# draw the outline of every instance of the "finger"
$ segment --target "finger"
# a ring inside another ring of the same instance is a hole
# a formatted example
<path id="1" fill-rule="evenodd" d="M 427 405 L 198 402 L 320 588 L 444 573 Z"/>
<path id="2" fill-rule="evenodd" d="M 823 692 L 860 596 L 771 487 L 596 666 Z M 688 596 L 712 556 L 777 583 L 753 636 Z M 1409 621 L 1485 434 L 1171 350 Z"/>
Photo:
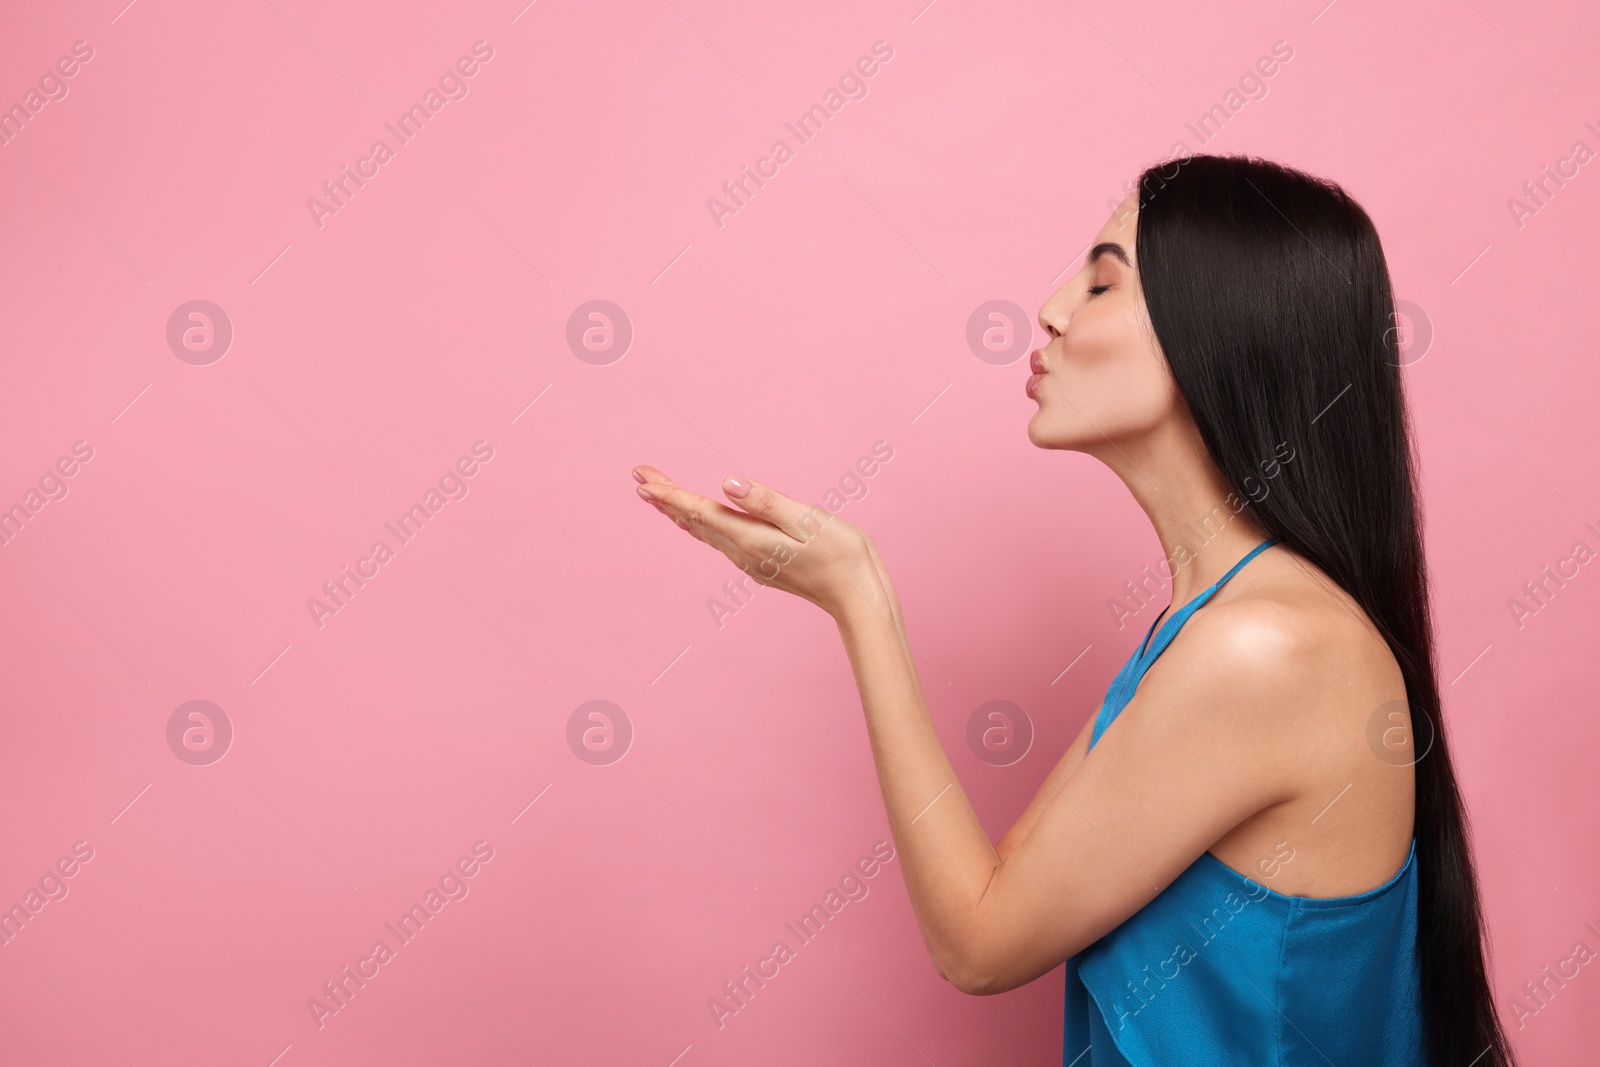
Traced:
<path id="1" fill-rule="evenodd" d="M 692 532 L 690 525 L 682 518 L 676 515 L 673 511 L 657 501 L 649 500 L 650 505 L 662 515 L 667 518 L 680 528 L 686 531 Z"/>
<path id="2" fill-rule="evenodd" d="M 753 545 L 762 544 L 780 531 L 771 524 L 674 485 L 648 483 L 639 487 L 640 495 L 659 502 L 668 508 L 673 516 L 688 523 L 691 533 L 724 551 L 753 552 Z"/>
<path id="3" fill-rule="evenodd" d="M 689 525 L 669 508 L 653 496 L 643 486 L 650 484 L 664 484 L 659 482 L 652 483 L 641 471 L 647 471 L 659 474 L 654 468 L 645 467 L 635 469 L 635 476 L 641 483 L 637 490 L 639 494 L 651 507 L 686 531 L 690 530 Z"/>
<path id="4" fill-rule="evenodd" d="M 651 507 L 663 515 L 676 520 L 676 518 L 670 510 L 662 504 L 654 500 L 647 500 Z"/>
<path id="5" fill-rule="evenodd" d="M 653 466 L 641 464 L 633 469 L 633 478 L 642 484 L 657 483 L 663 483 L 667 485 L 676 485 L 674 481 L 663 472 Z"/>
<path id="6" fill-rule="evenodd" d="M 774 490 L 763 483 L 731 475 L 723 484 L 724 491 L 736 505 L 750 515 L 770 523 L 802 543 L 811 539 L 833 515 L 819 506 L 804 504 Z"/>

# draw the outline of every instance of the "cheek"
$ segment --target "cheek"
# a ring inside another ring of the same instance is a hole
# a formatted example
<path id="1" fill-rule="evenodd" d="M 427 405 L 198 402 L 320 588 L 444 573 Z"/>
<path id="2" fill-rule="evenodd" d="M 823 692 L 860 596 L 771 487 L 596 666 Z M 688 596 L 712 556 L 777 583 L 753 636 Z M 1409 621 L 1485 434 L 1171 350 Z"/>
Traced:
<path id="1" fill-rule="evenodd" d="M 1073 324 L 1061 373 L 1082 395 L 1080 406 L 1089 405 L 1108 418 L 1137 418 L 1162 413 L 1171 403 L 1171 375 L 1146 321 L 1134 309 L 1117 309 L 1117 314 L 1102 314 Z"/>
<path id="2" fill-rule="evenodd" d="M 1108 373 L 1129 373 L 1133 368 L 1131 357 L 1145 351 L 1147 347 L 1140 333 L 1135 316 L 1126 312 L 1095 309 L 1097 313 L 1080 313 L 1082 317 L 1072 324 L 1066 349 L 1066 366 Z"/>
<path id="3" fill-rule="evenodd" d="M 1167 417 L 1175 409 L 1176 391 L 1165 362 L 1148 331 L 1133 314 L 1099 315 L 1073 324 L 1063 358 L 1050 378 L 1059 394 L 1047 396 L 1040 413 L 1049 412 L 1050 423 L 1068 435 L 1095 439 L 1112 438 L 1149 429 Z"/>

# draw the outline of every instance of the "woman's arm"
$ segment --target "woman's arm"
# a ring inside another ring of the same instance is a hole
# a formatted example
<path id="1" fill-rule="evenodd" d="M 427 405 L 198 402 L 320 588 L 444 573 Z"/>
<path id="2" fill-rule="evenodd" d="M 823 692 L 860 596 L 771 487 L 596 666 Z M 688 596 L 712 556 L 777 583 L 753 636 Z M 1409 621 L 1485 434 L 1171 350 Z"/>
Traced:
<path id="1" fill-rule="evenodd" d="M 996 845 L 996 852 L 1003 860 L 1016 851 L 1026 840 L 1051 800 L 1056 797 L 1087 754 L 1091 735 L 1099 710 L 1098 706 L 1096 712 L 1090 716 L 1071 745 L 1051 771 L 1028 806 Z"/>
<path id="2" fill-rule="evenodd" d="M 1102 936 L 1145 905 L 1216 841 L 1249 816 L 1291 795 L 1293 766 L 1310 761 L 1283 727 L 1305 656 L 1274 635 L 1271 649 L 1239 635 L 1250 627 L 1216 625 L 1223 612 L 1190 624 L 1190 643 L 1166 653 L 1162 683 L 1142 688 L 1086 760 L 1092 718 L 997 848 L 991 846 L 934 732 L 907 643 L 869 602 L 842 608 L 837 624 L 858 683 L 880 785 L 908 891 L 938 967 L 959 988 L 974 995 L 1005 991 L 1038 977 Z"/>
<path id="3" fill-rule="evenodd" d="M 835 618 L 860 694 L 880 789 L 911 901 L 937 971 L 965 990 L 967 962 L 961 952 L 960 918 L 980 899 L 1001 860 L 973 810 L 934 729 L 914 662 L 914 653 L 902 629 L 894 624 L 887 602 L 893 591 L 874 578 L 858 590 L 859 600 L 840 609 Z"/>
<path id="4" fill-rule="evenodd" d="M 866 541 L 873 567 L 873 579 L 886 591 L 891 611 L 891 620 L 897 633 L 903 638 L 908 655 L 911 650 L 899 599 L 874 542 L 869 536 Z M 912 899 L 913 914 L 936 974 L 949 982 L 950 976 L 941 957 L 937 944 L 930 934 L 921 910 Z"/>
<path id="5" fill-rule="evenodd" d="M 819 604 L 834 618 L 855 675 L 885 808 L 913 908 L 935 964 L 959 989 L 978 994 L 1003 991 L 1032 980 L 1093 942 L 1142 907 L 1232 827 L 1291 793 L 1294 766 L 1314 756 L 1295 727 L 1306 698 L 1328 684 L 1328 665 L 1285 626 L 1273 604 L 1227 605 L 1191 622 L 1094 749 L 1094 760 L 1068 754 L 998 849 L 991 845 L 947 759 L 930 718 L 893 588 L 870 537 L 850 524 L 755 484 L 735 498 L 743 513 L 683 490 L 649 468 L 639 468 L 649 479 L 640 494 L 757 579 Z M 1086 732 L 1073 747 L 1088 747 Z"/>

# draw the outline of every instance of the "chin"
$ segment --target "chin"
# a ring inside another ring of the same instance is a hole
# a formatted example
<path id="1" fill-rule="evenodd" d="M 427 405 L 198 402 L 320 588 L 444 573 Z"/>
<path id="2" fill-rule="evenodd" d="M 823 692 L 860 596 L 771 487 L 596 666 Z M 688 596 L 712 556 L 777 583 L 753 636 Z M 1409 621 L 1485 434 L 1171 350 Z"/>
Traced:
<path id="1" fill-rule="evenodd" d="M 1058 421 L 1054 422 L 1041 411 L 1035 414 L 1028 424 L 1027 431 L 1030 442 L 1035 446 L 1042 449 L 1090 453 L 1097 443 L 1103 443 L 1105 438 L 1091 427 L 1084 427 L 1071 425 L 1061 426 Z"/>
<path id="2" fill-rule="evenodd" d="M 1053 432 L 1041 410 L 1031 418 L 1027 426 L 1028 439 L 1036 447 L 1046 449 L 1066 449 L 1074 446 L 1057 430 Z"/>

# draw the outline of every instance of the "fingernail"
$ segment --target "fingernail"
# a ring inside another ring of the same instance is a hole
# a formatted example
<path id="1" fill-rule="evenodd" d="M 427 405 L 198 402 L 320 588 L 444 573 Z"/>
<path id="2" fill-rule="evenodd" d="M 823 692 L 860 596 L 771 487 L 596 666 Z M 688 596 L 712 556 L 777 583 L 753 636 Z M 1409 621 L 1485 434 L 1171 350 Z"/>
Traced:
<path id="1" fill-rule="evenodd" d="M 744 498 L 749 492 L 749 484 L 736 477 L 730 476 L 723 483 L 725 491 L 734 498 Z"/>
<path id="2" fill-rule="evenodd" d="M 644 499 L 653 502 L 657 499 L 644 485 L 640 485 L 635 491 Z"/>
<path id="3" fill-rule="evenodd" d="M 632 471 L 632 475 L 636 481 L 642 484 L 646 482 L 646 477 L 636 468 Z"/>

